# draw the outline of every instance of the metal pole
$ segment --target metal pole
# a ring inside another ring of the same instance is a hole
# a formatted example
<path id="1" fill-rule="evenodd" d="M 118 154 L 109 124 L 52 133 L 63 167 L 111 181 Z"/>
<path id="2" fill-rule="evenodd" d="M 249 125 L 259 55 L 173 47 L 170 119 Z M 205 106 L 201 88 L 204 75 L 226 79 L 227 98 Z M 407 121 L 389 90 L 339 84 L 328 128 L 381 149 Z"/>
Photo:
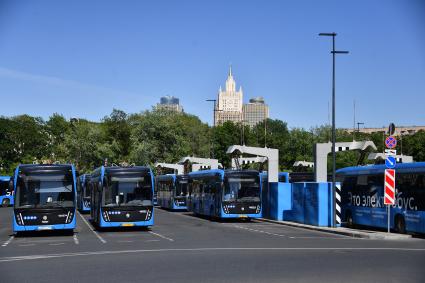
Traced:
<path id="1" fill-rule="evenodd" d="M 213 120 L 214 118 L 213 125 L 215 128 L 216 124 L 216 100 L 214 100 L 213 107 Z"/>
<path id="2" fill-rule="evenodd" d="M 336 190 L 335 185 L 336 179 L 335 175 L 336 167 L 336 156 L 335 149 L 336 137 L 335 114 L 335 109 L 336 105 L 335 100 L 335 54 L 348 54 L 348 51 L 335 51 L 335 39 L 336 33 L 320 33 L 319 36 L 332 36 L 332 53 L 333 64 L 332 73 L 332 199 L 334 207 L 333 227 L 336 227 Z"/>
<path id="3" fill-rule="evenodd" d="M 333 227 L 336 227 L 336 205 L 335 198 L 336 200 L 335 192 L 336 194 L 335 187 L 335 183 L 336 179 L 335 177 L 336 163 L 336 159 L 335 144 L 336 140 L 335 121 L 335 34 L 332 35 L 333 51 L 332 53 L 333 57 L 333 62 L 332 83 L 332 178 L 333 202 L 335 209 L 335 214 L 333 218 Z"/>
<path id="4" fill-rule="evenodd" d="M 387 213 L 388 217 L 388 231 L 386 232 L 390 233 L 390 205 L 387 205 L 388 215 Z"/>

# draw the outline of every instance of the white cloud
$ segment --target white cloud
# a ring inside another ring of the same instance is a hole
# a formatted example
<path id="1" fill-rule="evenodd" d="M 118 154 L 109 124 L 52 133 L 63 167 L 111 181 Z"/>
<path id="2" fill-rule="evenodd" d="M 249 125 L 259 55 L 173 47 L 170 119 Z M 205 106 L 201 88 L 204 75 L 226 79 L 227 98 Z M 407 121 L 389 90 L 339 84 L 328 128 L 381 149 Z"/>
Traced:
<path id="1" fill-rule="evenodd" d="M 139 97 L 142 95 L 135 93 L 121 90 L 113 89 L 95 85 L 83 83 L 78 81 L 65 79 L 60 78 L 52 76 L 39 75 L 35 74 L 18 71 L 2 67 L 0 67 L 0 77 L 9 78 L 13 79 L 26 81 L 35 83 L 62 87 L 83 90 L 83 91 L 100 92 L 106 94 L 125 96 Z M 142 96 L 146 98 L 146 94 Z"/>

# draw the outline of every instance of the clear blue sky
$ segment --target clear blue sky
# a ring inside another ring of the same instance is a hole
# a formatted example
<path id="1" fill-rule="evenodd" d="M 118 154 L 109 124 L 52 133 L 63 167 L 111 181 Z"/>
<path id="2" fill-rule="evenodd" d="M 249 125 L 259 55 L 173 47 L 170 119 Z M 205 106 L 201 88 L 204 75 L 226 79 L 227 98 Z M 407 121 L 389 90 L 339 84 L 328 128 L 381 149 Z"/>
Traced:
<path id="1" fill-rule="evenodd" d="M 56 111 L 68 117 L 81 117 L 97 121 L 116 108 L 132 113 L 149 109 L 165 94 L 179 97 L 186 112 L 199 116 L 203 121 L 212 123 L 212 106 L 204 100 L 216 97 L 219 86 L 224 84 L 230 62 L 238 86 L 243 85 L 245 101 L 254 96 L 263 96 L 270 107 L 270 117 L 287 121 L 290 127 L 309 127 L 328 123 L 328 105 L 331 94 L 331 38 L 317 37 L 319 32 L 337 32 L 337 49 L 350 51 L 350 55 L 342 55 L 337 58 L 337 127 L 349 127 L 353 126 L 353 100 L 357 100 L 357 120 L 368 126 L 382 126 L 394 121 L 398 125 L 425 125 L 425 1 L 418 0 L 348 1 L 216 1 L 10 1 L 0 0 L 0 89 L 1 115 L 9 116 L 26 113 L 47 118 Z"/>

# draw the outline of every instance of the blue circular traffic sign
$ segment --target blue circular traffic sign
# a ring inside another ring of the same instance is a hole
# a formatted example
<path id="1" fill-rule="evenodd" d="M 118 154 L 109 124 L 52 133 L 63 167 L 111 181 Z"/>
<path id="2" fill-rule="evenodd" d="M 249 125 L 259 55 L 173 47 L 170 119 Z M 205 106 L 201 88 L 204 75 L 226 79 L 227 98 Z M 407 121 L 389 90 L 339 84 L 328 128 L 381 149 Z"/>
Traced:
<path id="1" fill-rule="evenodd" d="M 385 144 L 387 148 L 391 149 L 395 148 L 397 144 L 397 140 L 396 139 L 394 136 L 388 136 L 385 141 Z"/>
<path id="2" fill-rule="evenodd" d="M 396 164 L 396 158 L 392 156 L 387 156 L 385 162 L 386 167 L 390 169 L 391 169 L 395 168 Z"/>

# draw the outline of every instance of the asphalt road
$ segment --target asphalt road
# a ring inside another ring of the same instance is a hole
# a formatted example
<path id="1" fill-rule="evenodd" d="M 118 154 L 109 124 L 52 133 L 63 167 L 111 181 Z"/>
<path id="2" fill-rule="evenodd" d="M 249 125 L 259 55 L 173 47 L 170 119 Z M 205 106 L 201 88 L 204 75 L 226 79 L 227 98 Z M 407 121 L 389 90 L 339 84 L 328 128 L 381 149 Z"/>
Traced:
<path id="1" fill-rule="evenodd" d="M 88 221 L 88 215 L 77 215 L 78 227 L 73 235 L 67 235 L 47 233 L 13 237 L 11 229 L 11 208 L 0 208 L 0 282 L 180 282 L 425 282 L 425 240 L 416 238 L 400 241 L 369 240 L 353 238 L 259 221 L 246 222 L 242 221 L 219 222 L 193 216 L 189 213 L 171 212 L 159 209 L 155 209 L 155 226 L 148 229 L 132 229 L 97 232 Z"/>

